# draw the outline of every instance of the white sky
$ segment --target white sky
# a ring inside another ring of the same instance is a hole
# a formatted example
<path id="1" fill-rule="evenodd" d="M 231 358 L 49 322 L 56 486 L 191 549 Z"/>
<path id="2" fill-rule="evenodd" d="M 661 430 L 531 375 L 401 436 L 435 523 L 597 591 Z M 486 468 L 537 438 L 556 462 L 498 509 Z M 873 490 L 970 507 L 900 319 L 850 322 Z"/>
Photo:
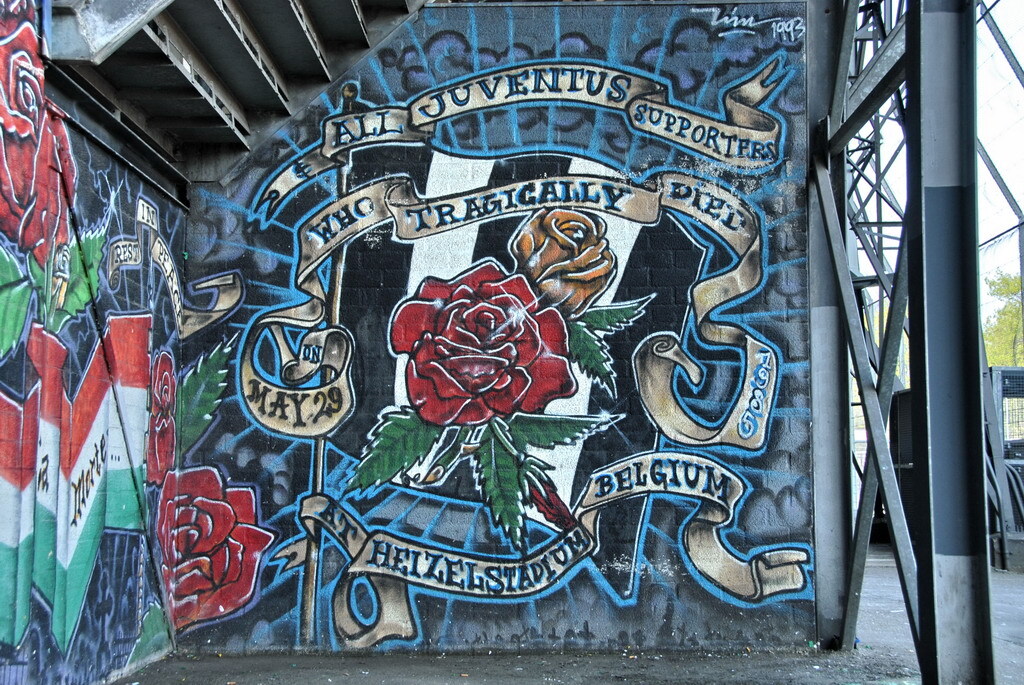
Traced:
<path id="1" fill-rule="evenodd" d="M 1000 51 L 985 22 L 979 22 L 978 27 L 977 59 L 978 63 L 978 136 L 1019 204 L 1024 206 L 1024 96 L 1024 89 Z M 978 164 L 979 204 L 979 238 L 982 242 L 1016 225 L 1018 220 L 979 157 Z M 984 317 L 993 313 L 995 301 L 988 296 L 983 279 L 998 269 L 1011 273 L 1019 273 L 1018 233 L 1014 231 L 1003 238 L 982 248 L 980 254 L 980 268 L 982 279 L 982 311 Z M 991 11 L 1003 35 L 1017 56 L 1018 61 L 1024 62 L 1024 4 L 1019 0 L 1000 0 Z"/>
<path id="2" fill-rule="evenodd" d="M 978 24 L 977 60 L 978 68 L 977 97 L 977 136 L 986 149 L 1018 204 L 1024 207 L 1024 88 L 1008 63 L 985 22 L 981 20 Z M 979 244 L 1016 226 L 1019 221 L 979 155 L 978 173 Z M 999 270 L 1015 274 L 1021 272 L 1017 230 L 1011 232 L 980 249 L 981 300 L 983 320 L 997 310 L 998 301 L 988 295 L 984 279 Z M 1024 64 L 1024 2 L 1020 0 L 990 0 L 991 13 L 1018 60 Z M 905 149 L 890 170 L 888 180 L 898 202 L 904 207 L 906 198 Z M 890 130 L 883 129 L 881 159 L 889 159 L 903 138 L 903 131 L 894 123 L 889 123 Z M 861 273 L 871 273 L 867 259 L 861 249 L 857 265 Z M 894 220 L 899 217 L 886 209 L 881 219 Z M 895 249 L 889 259 L 895 261 Z M 888 247 L 896 248 L 894 239 Z"/>

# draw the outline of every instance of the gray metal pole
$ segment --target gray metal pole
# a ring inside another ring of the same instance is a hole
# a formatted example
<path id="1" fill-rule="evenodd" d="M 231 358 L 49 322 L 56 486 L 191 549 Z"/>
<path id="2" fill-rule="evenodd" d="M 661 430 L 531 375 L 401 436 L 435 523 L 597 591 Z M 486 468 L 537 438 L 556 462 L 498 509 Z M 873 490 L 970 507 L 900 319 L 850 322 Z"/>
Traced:
<path id="1" fill-rule="evenodd" d="M 816 569 L 815 573 L 818 640 L 823 647 L 839 647 L 844 617 L 844 601 L 848 586 L 847 570 L 850 563 L 850 533 L 852 528 L 851 477 L 849 428 L 849 375 L 843 319 L 836 282 L 832 271 L 818 199 L 809 189 L 808 263 L 810 338 L 811 409 L 814 422 L 812 437 Z M 813 122 L 826 118 L 831 98 L 845 95 L 858 0 L 848 0 L 849 49 L 842 51 L 836 66 L 832 62 L 842 26 L 838 20 L 843 14 L 843 0 L 819 0 L 808 5 L 808 23 L 811 34 L 819 38 L 808 43 L 808 119 Z M 838 198 L 845 198 L 845 187 L 842 183 L 842 159 L 837 164 L 839 175 Z M 834 73 L 841 73 L 841 81 L 835 85 L 832 80 Z"/>
<path id="2" fill-rule="evenodd" d="M 1017 230 L 1018 236 L 1018 249 L 1020 288 L 1021 318 L 1021 324 L 1022 342 L 1024 342 L 1024 226 Z M 1015 344 L 1012 349 L 1013 351 L 1013 360 L 1016 365 L 1020 363 L 1017 357 L 1017 347 Z"/>
<path id="3" fill-rule="evenodd" d="M 920 481 L 920 517 L 913 528 L 919 569 L 920 663 L 924 683 L 994 682 L 986 530 L 985 458 L 983 448 L 976 191 L 975 50 L 975 6 L 973 0 L 912 0 L 908 14 L 909 162 L 908 208 L 911 341 L 910 346 L 915 472 Z"/>

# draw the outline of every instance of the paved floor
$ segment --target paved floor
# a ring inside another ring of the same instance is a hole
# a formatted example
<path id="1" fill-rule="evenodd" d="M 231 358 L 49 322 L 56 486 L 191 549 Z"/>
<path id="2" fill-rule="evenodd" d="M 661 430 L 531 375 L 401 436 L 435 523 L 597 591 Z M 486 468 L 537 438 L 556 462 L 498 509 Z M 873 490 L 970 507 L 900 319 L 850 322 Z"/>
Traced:
<path id="1" fill-rule="evenodd" d="M 288 655 L 229 657 L 175 657 L 156 663 L 128 678 L 117 681 L 118 685 L 264 685 L 363 684 L 414 685 L 497 683 L 547 683 L 573 685 L 596 685 L 600 683 L 786 683 L 820 685 L 836 683 L 921 683 L 894 563 L 887 548 L 872 549 L 867 566 L 858 632 L 860 647 L 852 652 L 824 652 L 709 654 L 701 653 L 667 654 L 626 652 L 613 654 L 454 656 L 310 656 Z M 992 572 L 994 645 L 999 683 L 1024 685 L 1024 574 Z"/>

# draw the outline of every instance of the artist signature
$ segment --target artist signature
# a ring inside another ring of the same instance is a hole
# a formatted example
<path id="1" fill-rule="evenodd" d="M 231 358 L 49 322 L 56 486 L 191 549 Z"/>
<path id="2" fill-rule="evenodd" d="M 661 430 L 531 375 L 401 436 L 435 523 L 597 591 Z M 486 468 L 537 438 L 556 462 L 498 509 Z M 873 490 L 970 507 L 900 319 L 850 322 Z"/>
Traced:
<path id="1" fill-rule="evenodd" d="M 762 347 L 756 354 L 759 361 L 754 370 L 749 385 L 752 390 L 747 400 L 747 406 L 741 417 L 738 432 L 742 439 L 749 439 L 760 429 L 760 421 L 767 412 L 769 399 L 768 395 L 771 378 L 772 353 L 767 349 Z"/>
<path id="2" fill-rule="evenodd" d="M 760 31 L 770 30 L 774 38 L 787 42 L 794 42 L 803 38 L 806 32 L 805 24 L 802 17 L 780 17 L 760 18 L 752 14 L 738 14 L 735 6 L 723 14 L 722 8 L 695 8 L 695 12 L 712 13 L 711 26 L 716 29 L 719 36 L 744 33 L 754 34 Z"/>

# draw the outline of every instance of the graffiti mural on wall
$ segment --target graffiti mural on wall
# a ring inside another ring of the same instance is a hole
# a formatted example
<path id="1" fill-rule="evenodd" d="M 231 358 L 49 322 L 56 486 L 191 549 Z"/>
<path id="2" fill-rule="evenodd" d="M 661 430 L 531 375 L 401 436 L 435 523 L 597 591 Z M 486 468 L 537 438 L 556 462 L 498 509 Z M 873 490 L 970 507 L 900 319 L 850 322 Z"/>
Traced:
<path id="1" fill-rule="evenodd" d="M 196 621 L 180 635 L 185 647 L 313 644 L 329 648 L 456 648 L 538 646 L 694 646 L 747 638 L 786 645 L 814 638 L 807 395 L 802 5 L 744 5 L 754 22 L 733 25 L 722 7 L 659 5 L 642 6 L 427 7 L 218 186 L 200 190 L 187 245 L 198 275 L 211 278 L 242 260 L 250 296 L 229 325 L 239 331 L 235 396 L 225 396 L 215 428 L 183 466 L 262 486 L 265 522 L 278 540 L 242 545 L 263 561 L 257 602 L 224 621 Z M 207 350 L 200 335 L 185 356 Z"/>
<path id="2" fill-rule="evenodd" d="M 150 531 L 168 529 L 168 517 L 183 517 L 187 504 L 156 506 L 161 496 L 176 503 L 188 474 L 166 475 L 175 467 L 177 444 L 193 442 L 210 421 L 194 411 L 212 412 L 223 385 L 216 385 L 217 369 L 202 360 L 175 374 L 179 340 L 225 315 L 242 297 L 238 275 L 192 283 L 188 294 L 214 294 L 206 307 L 192 308 L 187 303 L 172 245 L 183 241 L 184 213 L 84 135 L 46 93 L 33 4 L 10 0 L 0 3 L 0 234 L 0 503 L 0 682 L 91 683 L 170 648 L 158 559 L 168 557 L 173 542 Z M 178 404 L 179 386 L 197 401 Z M 208 355 L 224 368 L 227 352 Z M 183 417 L 189 428 L 177 429 Z"/>

